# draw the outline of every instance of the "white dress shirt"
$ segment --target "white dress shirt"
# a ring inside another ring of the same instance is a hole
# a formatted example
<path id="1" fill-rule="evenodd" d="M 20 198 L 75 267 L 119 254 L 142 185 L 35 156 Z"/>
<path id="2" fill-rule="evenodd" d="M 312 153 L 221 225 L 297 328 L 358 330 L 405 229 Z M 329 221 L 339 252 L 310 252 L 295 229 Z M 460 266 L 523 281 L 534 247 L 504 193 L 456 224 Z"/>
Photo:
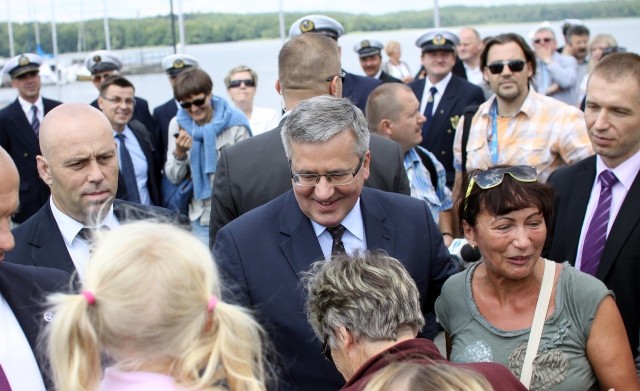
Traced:
<path id="1" fill-rule="evenodd" d="M 357 202 L 341 223 L 346 228 L 343 234 L 342 240 L 347 254 L 351 255 L 357 250 L 366 250 L 367 246 L 363 220 L 360 205 L 360 197 Z M 312 220 L 311 222 L 315 233 L 317 237 L 325 259 L 329 260 L 331 257 L 331 253 L 333 241 L 331 235 L 325 226 L 320 225 Z"/>
<path id="2" fill-rule="evenodd" d="M 435 86 L 437 90 L 437 92 L 433 98 L 434 98 L 432 115 L 435 113 L 440 101 L 447 86 L 452 77 L 452 73 L 450 71 L 449 74 L 446 76 L 439 82 L 434 85 L 430 81 L 428 77 L 425 78 L 425 84 L 422 96 L 420 103 L 420 112 L 424 114 L 425 109 L 429 99 L 430 93 L 430 87 Z"/>
<path id="3" fill-rule="evenodd" d="M 22 98 L 23 97 L 18 96 L 18 101 L 29 123 L 31 123 L 33 114 L 32 113 L 32 106 L 36 105 L 37 109 L 37 116 L 40 123 L 42 123 L 44 116 L 44 110 L 43 101 L 41 96 L 39 96 L 35 103 L 29 102 Z"/>

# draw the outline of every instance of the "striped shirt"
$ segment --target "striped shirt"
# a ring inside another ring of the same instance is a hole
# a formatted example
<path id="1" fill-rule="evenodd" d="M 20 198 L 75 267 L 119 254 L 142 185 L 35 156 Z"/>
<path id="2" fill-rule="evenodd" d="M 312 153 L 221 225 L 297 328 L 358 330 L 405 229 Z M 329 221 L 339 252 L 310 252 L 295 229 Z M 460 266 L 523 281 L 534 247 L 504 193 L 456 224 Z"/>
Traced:
<path id="1" fill-rule="evenodd" d="M 443 166 L 432 153 L 419 146 L 416 146 L 405 153 L 404 158 L 404 164 L 410 184 L 411 192 L 412 197 L 426 201 L 435 222 L 438 223 L 440 211 L 441 212 L 452 208 L 453 204 L 451 191 L 446 185 L 446 172 Z M 437 189 L 434 189 L 430 174 L 422 162 L 421 158 L 416 149 L 417 147 L 430 158 L 435 167 L 437 175 Z"/>

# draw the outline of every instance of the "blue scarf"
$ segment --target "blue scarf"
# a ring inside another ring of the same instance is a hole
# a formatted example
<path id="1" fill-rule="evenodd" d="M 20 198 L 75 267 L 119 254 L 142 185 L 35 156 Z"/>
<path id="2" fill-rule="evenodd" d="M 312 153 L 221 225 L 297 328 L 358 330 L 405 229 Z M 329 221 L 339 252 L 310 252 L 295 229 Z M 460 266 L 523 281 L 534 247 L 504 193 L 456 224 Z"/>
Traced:
<path id="1" fill-rule="evenodd" d="M 212 191 L 208 175 L 215 173 L 217 161 L 217 153 L 216 138 L 231 126 L 246 126 L 251 136 L 250 125 L 244 113 L 230 106 L 224 99 L 212 95 L 211 102 L 213 109 L 213 117 L 211 121 L 201 126 L 197 125 L 185 109 L 180 108 L 176 115 L 178 124 L 193 138 L 192 147 L 190 153 L 190 166 L 194 189 L 194 198 L 201 200 L 211 198 Z"/>

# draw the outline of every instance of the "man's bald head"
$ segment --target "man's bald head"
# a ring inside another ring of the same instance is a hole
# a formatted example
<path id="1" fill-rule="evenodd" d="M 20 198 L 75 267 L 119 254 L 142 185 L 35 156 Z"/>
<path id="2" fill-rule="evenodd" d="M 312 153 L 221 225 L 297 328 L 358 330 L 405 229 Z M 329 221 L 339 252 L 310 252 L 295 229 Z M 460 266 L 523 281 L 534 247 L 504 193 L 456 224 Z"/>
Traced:
<path id="1" fill-rule="evenodd" d="M 13 236 L 11 232 L 11 218 L 17 211 L 19 203 L 19 176 L 18 171 L 10 155 L 0 146 L 0 262 L 4 259 L 5 252 L 12 250 L 15 244 Z"/>

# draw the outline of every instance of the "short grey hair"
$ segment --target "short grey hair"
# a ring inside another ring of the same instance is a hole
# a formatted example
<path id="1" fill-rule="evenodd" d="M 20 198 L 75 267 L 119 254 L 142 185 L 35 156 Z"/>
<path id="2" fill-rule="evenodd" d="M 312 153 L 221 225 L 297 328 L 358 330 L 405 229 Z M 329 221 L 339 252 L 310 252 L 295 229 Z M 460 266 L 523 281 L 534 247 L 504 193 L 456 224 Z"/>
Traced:
<path id="1" fill-rule="evenodd" d="M 355 152 L 358 156 L 363 156 L 369 149 L 370 134 L 365 116 L 351 101 L 345 98 L 339 98 L 328 95 L 322 95 L 300 102 L 289 114 L 282 129 L 281 135 L 286 155 L 290 161 L 292 153 L 292 143 L 304 143 L 319 144 L 327 142 L 337 135 L 348 130 L 352 131 L 356 137 Z"/>
<path id="2" fill-rule="evenodd" d="M 229 71 L 225 77 L 224 82 L 227 89 L 229 89 L 230 84 L 231 82 L 231 78 L 234 74 L 242 72 L 249 72 L 251 75 L 252 79 L 254 82 L 256 87 L 257 87 L 258 81 L 258 76 L 256 72 L 252 69 L 247 66 L 243 65 L 240 65 L 233 68 Z"/>
<path id="3" fill-rule="evenodd" d="M 396 340 L 399 332 L 402 328 L 410 327 L 417 332 L 422 328 L 425 322 L 421 309 L 418 290 L 415 282 L 400 262 L 381 251 L 375 252 L 358 252 L 351 256 L 345 255 L 334 256 L 330 261 L 320 261 L 313 264 L 309 272 L 305 273 L 302 280 L 307 292 L 306 310 L 309 323 L 320 340 L 329 335 L 331 341 L 334 330 L 341 326 L 348 328 L 357 342 L 363 338 L 373 341 L 387 341 Z"/>

